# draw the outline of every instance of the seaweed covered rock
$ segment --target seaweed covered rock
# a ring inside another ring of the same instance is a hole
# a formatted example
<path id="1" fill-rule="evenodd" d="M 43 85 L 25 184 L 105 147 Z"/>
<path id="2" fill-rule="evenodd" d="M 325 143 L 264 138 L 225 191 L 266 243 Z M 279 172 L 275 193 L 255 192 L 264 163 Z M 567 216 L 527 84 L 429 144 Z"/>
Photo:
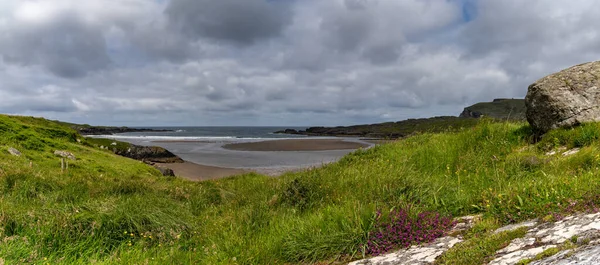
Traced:
<path id="1" fill-rule="evenodd" d="M 586 122 L 600 121 L 600 61 L 580 64 L 545 77 L 537 81 L 529 86 L 527 95 L 525 100 L 527 120 L 536 130 L 543 133 L 555 128 L 566 127 L 571 127 Z"/>
<path id="2" fill-rule="evenodd" d="M 115 154 L 127 157 L 138 160 L 155 162 L 160 163 L 183 163 L 184 161 L 179 157 L 167 150 L 161 147 L 153 146 L 140 146 L 131 144 L 129 148 L 125 149 L 120 149 L 114 148 L 114 152 Z"/>

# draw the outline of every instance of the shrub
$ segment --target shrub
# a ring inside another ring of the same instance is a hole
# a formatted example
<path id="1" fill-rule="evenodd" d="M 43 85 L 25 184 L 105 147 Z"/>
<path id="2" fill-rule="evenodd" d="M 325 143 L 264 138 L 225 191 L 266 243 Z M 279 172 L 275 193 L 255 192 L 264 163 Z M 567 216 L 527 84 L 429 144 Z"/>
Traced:
<path id="1" fill-rule="evenodd" d="M 373 230 L 369 235 L 368 241 L 366 245 L 366 251 L 368 254 L 377 255 L 387 252 L 396 248 L 405 248 L 415 244 L 430 242 L 442 236 L 454 223 L 451 217 L 441 215 L 435 212 L 422 212 L 415 216 L 411 216 L 408 210 L 402 209 L 390 211 L 388 218 L 382 218 L 382 214 L 379 210 L 376 215 Z"/>

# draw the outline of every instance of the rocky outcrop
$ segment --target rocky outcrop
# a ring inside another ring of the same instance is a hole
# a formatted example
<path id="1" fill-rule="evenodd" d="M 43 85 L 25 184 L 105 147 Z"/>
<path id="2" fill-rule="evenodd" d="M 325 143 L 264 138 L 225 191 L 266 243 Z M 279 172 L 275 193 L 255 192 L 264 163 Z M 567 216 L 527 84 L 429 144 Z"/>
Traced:
<path id="1" fill-rule="evenodd" d="M 458 117 L 465 118 L 479 118 L 484 116 L 492 118 L 506 120 L 506 119 L 513 120 L 525 120 L 525 103 L 523 99 L 513 99 L 499 98 L 494 100 L 491 102 L 482 102 L 466 107 L 463 111 Z"/>
<path id="2" fill-rule="evenodd" d="M 486 264 L 495 265 L 535 264 L 542 265 L 598 264 L 597 258 L 600 253 L 600 212 L 590 214 L 577 214 L 555 222 L 542 222 L 536 219 L 518 224 L 509 225 L 496 230 L 497 233 L 523 228 L 527 231 L 524 237 L 513 239 L 510 244 L 497 251 Z M 435 264 L 436 259 L 464 240 L 459 234 L 457 237 L 449 236 L 439 238 L 431 243 L 399 250 L 395 252 L 350 263 L 352 265 L 405 265 L 412 264 L 416 265 Z M 540 254 L 554 250 L 555 255 L 545 256 Z"/>
<path id="3" fill-rule="evenodd" d="M 286 130 L 282 130 L 274 132 L 276 134 L 292 134 L 294 135 L 301 134 L 298 130 L 294 129 L 284 129 Z"/>
<path id="4" fill-rule="evenodd" d="M 537 81 L 529 86 L 527 95 L 525 101 L 527 110 L 526 114 L 528 122 L 537 130 L 542 133 L 555 128 L 564 127 L 571 127 L 586 122 L 600 121 L 600 61 L 578 65 L 547 76 Z"/>
<path id="5" fill-rule="evenodd" d="M 114 148 L 113 151 L 115 154 L 134 159 L 143 161 L 147 161 L 159 163 L 183 163 L 184 161 L 179 157 L 167 150 L 161 147 L 153 146 L 140 146 L 131 144 L 128 149 L 120 149 Z"/>
<path id="6" fill-rule="evenodd" d="M 111 135 L 119 133 L 138 132 L 159 132 L 172 131 L 170 130 L 151 129 L 143 128 L 118 127 L 89 126 L 74 125 L 73 124 L 72 128 L 76 130 L 83 135 Z"/>
<path id="7" fill-rule="evenodd" d="M 461 113 L 459 116 L 459 117 L 464 118 L 480 118 L 482 115 L 482 113 L 478 111 L 474 111 L 467 108 L 465 108 Z"/>

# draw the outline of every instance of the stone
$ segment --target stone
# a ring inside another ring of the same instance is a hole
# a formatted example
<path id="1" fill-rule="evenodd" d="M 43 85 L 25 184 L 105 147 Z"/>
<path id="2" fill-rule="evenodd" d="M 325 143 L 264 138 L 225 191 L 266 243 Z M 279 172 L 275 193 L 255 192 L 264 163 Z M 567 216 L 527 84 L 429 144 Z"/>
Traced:
<path id="1" fill-rule="evenodd" d="M 432 243 L 419 246 L 414 246 L 407 249 L 403 249 L 393 253 L 352 262 L 348 265 L 417 265 L 432 264 L 436 258 L 442 255 L 446 251 L 458 243 L 462 242 L 462 239 L 450 236 L 435 239 Z"/>
<path id="2" fill-rule="evenodd" d="M 158 170 L 160 171 L 163 176 L 175 176 L 175 174 L 173 170 L 172 169 L 160 166 L 155 166 L 157 165 L 153 166 Z"/>
<path id="3" fill-rule="evenodd" d="M 587 246 L 580 249 L 574 250 L 565 250 L 560 252 L 553 256 L 537 261 L 530 263 L 530 265 L 595 265 L 600 264 L 600 246 L 595 245 L 593 246 Z"/>
<path id="4" fill-rule="evenodd" d="M 525 227 L 530 228 L 535 226 L 538 224 L 538 220 L 537 219 L 533 219 L 535 220 L 532 220 L 516 224 L 508 225 L 497 229 L 494 233 L 499 233 L 507 231 L 515 230 L 521 228 L 521 227 Z"/>
<path id="5" fill-rule="evenodd" d="M 54 153 L 54 155 L 60 156 L 64 158 L 67 158 L 71 160 L 76 160 L 76 157 L 72 153 L 65 151 L 60 150 L 56 150 Z"/>
<path id="6" fill-rule="evenodd" d="M 526 109 L 526 117 L 531 126 L 538 131 L 543 133 L 555 128 L 570 127 L 586 122 L 600 121 L 600 61 L 580 64 L 545 77 L 537 81 L 529 86 L 527 95 L 525 99 Z"/>
<path id="7" fill-rule="evenodd" d="M 14 148 L 10 147 L 9 146 L 8 151 L 9 153 L 14 156 L 21 156 L 22 154 L 21 152 Z"/>
<path id="8" fill-rule="evenodd" d="M 576 148 L 569 150 L 563 153 L 562 156 L 568 156 L 578 153 L 580 150 L 580 148 Z"/>

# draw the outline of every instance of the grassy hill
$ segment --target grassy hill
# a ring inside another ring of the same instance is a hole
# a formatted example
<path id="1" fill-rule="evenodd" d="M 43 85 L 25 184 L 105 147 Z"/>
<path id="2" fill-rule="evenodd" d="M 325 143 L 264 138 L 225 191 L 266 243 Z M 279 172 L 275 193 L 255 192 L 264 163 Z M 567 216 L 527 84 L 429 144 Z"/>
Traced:
<path id="1" fill-rule="evenodd" d="M 508 119 L 513 120 L 526 120 L 525 114 L 526 110 L 525 103 L 524 99 L 495 99 L 491 102 L 481 102 L 465 108 L 463 112 L 459 115 L 466 118 L 473 117 L 478 118 L 482 116 L 504 120 Z"/>
<path id="2" fill-rule="evenodd" d="M 349 154 L 338 162 L 314 169 L 273 178 L 252 174 L 198 183 L 163 177 L 154 169 L 140 162 L 116 156 L 108 151 L 88 146 L 72 129 L 47 120 L 24 117 L 0 116 L 0 263 L 13 264 L 266 264 L 316 263 L 325 264 L 346 261 L 404 246 L 441 235 L 448 226 L 448 217 L 483 213 L 483 220 L 466 237 L 483 238 L 496 226 L 535 217 L 551 218 L 559 213 L 594 209 L 600 202 L 600 143 L 600 124 L 588 124 L 574 129 L 553 131 L 534 144 L 530 143 L 533 137 L 529 126 L 519 122 L 499 123 L 484 119 L 473 127 L 448 132 L 419 134 L 406 139 Z M 61 172 L 58 158 L 53 154 L 53 150 L 67 150 L 78 158 L 71 162 L 67 172 Z M 563 147 L 580 147 L 582 151 L 570 156 L 546 155 L 547 151 Z M 458 257 L 444 257 L 447 264 L 466 264 Z M 389 236 L 388 227 L 402 232 L 403 238 Z M 19 157 L 11 155 L 6 151 L 10 146 L 24 153 Z"/>
<path id="3" fill-rule="evenodd" d="M 307 135 L 318 136 L 345 136 L 394 139 L 408 136 L 419 133 L 429 133 L 453 131 L 475 126 L 479 121 L 475 119 L 469 119 L 450 116 L 437 117 L 417 119 L 411 119 L 395 122 L 387 122 L 383 123 L 332 127 L 311 127 L 299 132 L 292 129 L 276 132 L 279 133 L 287 133 Z"/>

